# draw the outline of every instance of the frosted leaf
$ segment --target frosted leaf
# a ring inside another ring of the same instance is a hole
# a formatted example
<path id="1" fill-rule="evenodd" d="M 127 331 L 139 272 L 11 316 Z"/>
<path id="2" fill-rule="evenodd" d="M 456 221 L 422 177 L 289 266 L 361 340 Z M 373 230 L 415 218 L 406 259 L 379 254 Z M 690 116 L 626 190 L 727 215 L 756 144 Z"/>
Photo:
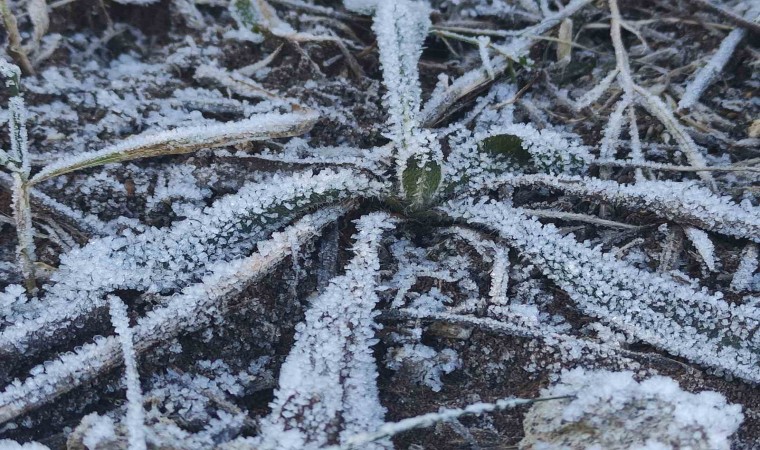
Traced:
<path id="1" fill-rule="evenodd" d="M 379 300 L 375 291 L 380 264 L 377 247 L 384 231 L 393 227 L 387 214 L 373 213 L 358 219 L 353 251 L 355 255 L 347 266 L 345 275 L 335 278 L 321 295 L 314 299 L 306 313 L 305 321 L 296 328 L 295 343 L 281 369 L 279 383 L 270 415 L 262 422 L 259 448 L 288 449 L 317 448 L 330 444 L 342 443 L 347 436 L 375 429 L 383 423 L 384 408 L 380 405 L 376 383 L 377 371 L 371 349 L 375 328 L 373 308 Z M 385 441 L 368 448 L 390 448 L 390 443 Z"/>
<path id="2" fill-rule="evenodd" d="M 163 306 L 156 307 L 141 318 L 133 329 L 134 349 L 140 353 L 154 346 L 171 340 L 181 333 L 196 331 L 207 326 L 213 317 L 226 311 L 229 306 L 225 300 L 247 288 L 252 283 L 260 279 L 290 255 L 292 233 L 296 233 L 302 241 L 310 240 L 328 224 L 336 220 L 346 210 L 334 208 L 324 208 L 312 214 L 301 218 L 284 232 L 273 233 L 269 240 L 259 242 L 259 251 L 248 257 L 212 265 L 208 273 L 200 282 L 183 289 L 181 293 L 171 297 Z M 76 387 L 121 364 L 119 340 L 112 336 L 83 345 L 74 352 L 62 354 L 56 359 L 37 366 L 30 371 L 31 375 L 23 381 L 15 380 L 0 394 L 0 424 L 49 402 Z"/>
<path id="3" fill-rule="evenodd" d="M 407 147 L 413 138 L 412 134 L 419 126 L 417 118 L 420 106 L 421 90 L 419 83 L 418 61 L 422 52 L 422 45 L 431 23 L 429 18 L 430 8 L 426 3 L 407 0 L 379 1 L 373 24 L 373 30 L 376 35 L 380 52 L 380 61 L 383 72 L 383 81 L 387 91 L 384 98 L 387 105 L 392 135 L 398 146 Z"/>
<path id="4" fill-rule="evenodd" d="M 741 255 L 740 263 L 735 272 L 731 284 L 731 289 L 735 291 L 740 291 L 750 288 L 753 280 L 753 273 L 758 269 L 758 248 L 757 244 L 748 244 L 745 248 Z"/>
<path id="5" fill-rule="evenodd" d="M 716 271 L 716 261 L 714 245 L 707 234 L 703 231 L 692 227 L 685 227 L 684 231 L 700 255 L 702 259 L 710 271 Z"/>
<path id="6" fill-rule="evenodd" d="M 584 243 L 579 243 L 570 235 L 561 235 L 553 225 L 545 225 L 525 215 L 522 210 L 493 202 L 462 202 L 449 203 L 445 211 L 454 217 L 493 229 L 540 269 L 543 274 L 564 290 L 583 312 L 599 318 L 603 321 L 644 341 L 694 362 L 725 371 L 750 381 L 760 381 L 760 312 L 755 307 L 730 304 L 723 299 L 721 294 L 710 294 L 704 289 L 699 290 L 666 277 L 640 270 Z"/>
<path id="7" fill-rule="evenodd" d="M 261 184 L 253 183 L 246 185 L 235 194 L 221 198 L 210 207 L 190 213 L 186 219 L 164 229 L 151 228 L 139 235 L 112 236 L 91 241 L 88 245 L 63 256 L 59 269 L 54 275 L 40 306 L 38 315 L 34 319 L 8 327 L 0 333 L 0 351 L 10 353 L 16 348 L 24 348 L 40 333 L 53 333 L 102 304 L 104 295 L 116 289 L 138 289 L 150 292 L 159 292 L 184 286 L 202 276 L 211 264 L 245 256 L 269 233 L 291 221 L 299 212 L 317 202 L 335 201 L 362 193 L 376 195 L 385 187 L 365 176 L 343 168 L 336 171 L 324 170 L 317 174 L 306 172 L 286 177 L 276 177 Z M 290 204 L 295 208 L 283 209 L 282 204 Z"/>
<path id="8" fill-rule="evenodd" d="M 47 166 L 34 176 L 31 182 L 35 183 L 70 172 L 100 165 L 153 156 L 189 153 L 204 148 L 211 148 L 229 146 L 245 142 L 291 136 L 301 134 L 309 130 L 318 118 L 314 112 L 283 114 L 263 114 L 238 122 L 181 128 L 162 132 L 151 132 L 126 139 L 110 147 L 64 158 Z"/>
<path id="9" fill-rule="evenodd" d="M 760 209 L 745 202 L 738 204 L 729 198 L 716 195 L 695 182 L 651 181 L 643 181 L 628 185 L 606 180 L 591 178 L 564 176 L 548 176 L 540 175 L 507 176 L 478 180 L 472 184 L 479 188 L 487 186 L 491 188 L 501 185 L 524 186 L 535 186 L 561 190 L 568 194 L 596 198 L 636 210 L 645 210 L 656 215 L 679 223 L 730 236 L 749 239 L 755 242 L 760 242 Z"/>
<path id="10" fill-rule="evenodd" d="M 418 61 L 422 52 L 422 46 L 430 24 L 430 8 L 427 3 L 407 0 L 380 1 L 374 16 L 373 29 L 376 35 L 380 53 L 379 57 L 383 72 L 383 80 L 386 90 L 384 98 L 389 114 L 390 137 L 395 145 L 395 169 L 397 179 L 401 180 L 400 189 L 413 206 L 427 205 L 436 193 L 441 180 L 443 154 L 435 136 L 428 131 L 421 130 L 418 118 L 420 107 L 421 91 L 419 80 Z"/>

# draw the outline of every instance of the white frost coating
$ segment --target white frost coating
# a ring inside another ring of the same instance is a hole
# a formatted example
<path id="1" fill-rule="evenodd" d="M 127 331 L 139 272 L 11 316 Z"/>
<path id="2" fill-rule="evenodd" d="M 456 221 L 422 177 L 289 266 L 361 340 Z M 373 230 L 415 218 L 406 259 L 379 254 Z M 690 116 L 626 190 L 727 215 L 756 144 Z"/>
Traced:
<path id="1" fill-rule="evenodd" d="M 739 204 L 733 202 L 730 198 L 719 196 L 693 182 L 653 181 L 644 181 L 629 185 L 620 184 L 614 181 L 568 176 L 551 176 L 539 175 L 506 176 L 488 179 L 474 186 L 478 188 L 486 187 L 491 188 L 501 185 L 526 186 L 530 185 L 556 189 L 574 195 L 598 198 L 636 210 L 645 210 L 658 216 L 677 222 L 734 237 L 745 238 L 760 243 L 760 209 L 744 202 Z"/>
<path id="2" fill-rule="evenodd" d="M 561 235 L 553 225 L 545 225 L 525 215 L 522 210 L 491 201 L 473 202 L 450 202 L 443 210 L 455 218 L 463 219 L 472 224 L 487 226 L 497 232 L 568 294 L 583 312 L 631 334 L 636 338 L 693 361 L 754 382 L 760 382 L 760 310 L 750 305 L 735 306 L 724 301 L 721 294 L 710 294 L 704 289 L 698 290 L 665 277 L 640 270 L 584 243 L 579 243 L 570 235 Z"/>
<path id="3" fill-rule="evenodd" d="M 343 4 L 347 10 L 363 14 L 371 14 L 375 9 L 380 0 L 343 0 Z"/>
<path id="4" fill-rule="evenodd" d="M 685 227 L 685 233 L 696 249 L 710 271 L 716 271 L 716 261 L 714 244 L 712 242 L 706 232 L 693 227 Z"/>
<path id="5" fill-rule="evenodd" d="M 66 157 L 47 166 L 34 176 L 30 182 L 35 183 L 66 173 L 84 168 L 150 156 L 187 153 L 203 148 L 210 148 L 233 145 L 250 141 L 291 136 L 308 131 L 318 118 L 317 114 L 312 112 L 281 114 L 261 114 L 239 122 L 196 126 L 158 132 L 149 132 L 123 140 L 116 144 L 97 151 L 91 151 Z"/>
<path id="6" fill-rule="evenodd" d="M 480 57 L 482 62 L 483 66 L 491 79 L 495 79 L 495 75 L 488 48 L 490 44 L 490 38 L 487 36 L 478 36 L 477 40 Z"/>
<path id="7" fill-rule="evenodd" d="M 22 444 L 12 440 L 4 439 L 0 441 L 0 449 L 5 450 L 51 450 L 47 446 L 34 442 L 24 443 Z"/>
<path id="8" fill-rule="evenodd" d="M 336 208 L 324 208 L 299 220 L 285 231 L 274 233 L 269 240 L 258 243 L 258 252 L 249 257 L 229 262 L 221 262 L 210 267 L 209 272 L 200 282 L 183 289 L 182 293 L 176 295 L 164 306 L 153 309 L 140 319 L 133 329 L 134 347 L 137 353 L 141 353 L 155 345 L 169 341 L 181 333 L 195 331 L 208 324 L 212 318 L 221 315 L 228 307 L 224 300 L 248 287 L 252 283 L 264 276 L 289 255 L 291 248 L 290 238 L 294 232 L 304 242 L 314 237 L 328 224 L 336 220 L 344 211 Z M 16 379 L 0 394 L 0 424 L 38 407 L 109 370 L 121 365 L 120 344 L 116 337 L 110 336 L 85 345 L 76 351 L 60 355 L 57 359 L 37 366 L 30 371 L 31 375 L 23 381 Z"/>
<path id="9" fill-rule="evenodd" d="M 758 244 L 749 243 L 742 253 L 739 265 L 735 272 L 730 286 L 733 291 L 740 291 L 746 289 L 751 285 L 753 278 L 753 274 L 756 270 L 758 266 Z"/>
<path id="10" fill-rule="evenodd" d="M 429 19 L 430 9 L 426 3 L 406 0 L 391 0 L 379 2 L 372 28 L 376 35 L 379 49 L 379 55 L 383 73 L 383 81 L 387 91 L 384 97 L 388 109 L 392 138 L 402 148 L 413 138 L 412 134 L 418 127 L 417 117 L 420 107 L 421 89 L 419 83 L 419 73 L 417 65 L 422 52 L 422 45 L 431 24 Z"/>
<path id="11" fill-rule="evenodd" d="M 694 450 L 728 450 L 731 446 L 730 436 L 737 431 L 743 419 L 740 405 L 727 403 L 725 397 L 717 392 L 705 391 L 695 394 L 683 391 L 671 377 L 655 376 L 640 382 L 635 381 L 632 372 L 587 371 L 580 368 L 564 372 L 558 384 L 542 391 L 541 396 L 574 396 L 574 398 L 533 405 L 524 422 L 526 437 L 521 443 L 521 448 L 621 448 L 640 450 L 686 448 Z"/>
<path id="12" fill-rule="evenodd" d="M 361 449 L 368 448 L 367 444 L 399 434 L 403 432 L 419 428 L 427 428 L 437 423 L 451 420 L 468 415 L 476 415 L 513 408 L 542 400 L 510 398 L 504 398 L 491 403 L 482 402 L 469 405 L 463 408 L 444 409 L 437 413 L 429 413 L 395 422 L 385 423 L 374 432 L 355 435 L 349 438 L 344 446 L 336 447 L 329 447 L 329 450 L 348 449 Z"/>
<path id="13" fill-rule="evenodd" d="M 389 114 L 390 137 L 396 146 L 395 167 L 397 178 L 401 180 L 411 158 L 415 159 L 416 167 L 425 168 L 428 161 L 435 161 L 440 166 L 443 156 L 437 141 L 432 133 L 420 129 L 419 114 L 420 109 L 421 89 L 419 82 L 418 62 L 422 51 L 422 47 L 430 25 L 430 8 L 427 3 L 407 0 L 389 0 L 378 3 L 372 28 L 376 35 L 379 49 L 379 57 L 383 73 L 383 82 L 386 88 L 384 98 Z M 425 176 L 417 179 L 424 180 Z"/>
<path id="14" fill-rule="evenodd" d="M 746 30 L 742 28 L 736 28 L 730 32 L 722 42 L 717 50 L 706 64 L 695 75 L 693 80 L 686 87 L 685 92 L 678 104 L 678 110 L 690 108 L 697 102 L 702 94 L 720 73 L 731 57 L 737 46 L 746 34 Z"/>
<path id="15" fill-rule="evenodd" d="M 513 135 L 520 138 L 522 148 L 530 153 L 532 162 L 539 170 L 550 173 L 563 172 L 576 173 L 584 170 L 589 161 L 593 159 L 587 147 L 583 145 L 579 139 L 568 139 L 560 133 L 550 129 L 539 130 L 529 124 L 512 124 L 492 127 L 484 136 L 476 134 L 475 139 L 479 141 L 491 136 L 502 135 Z"/>
<path id="16" fill-rule="evenodd" d="M 331 444 L 344 443 L 348 436 L 373 430 L 382 424 L 385 411 L 379 401 L 376 383 L 377 371 L 371 348 L 377 342 L 374 336 L 375 325 L 373 308 L 379 300 L 375 291 L 380 264 L 377 248 L 384 231 L 393 227 L 388 215 L 374 212 L 358 220 L 353 251 L 355 255 L 347 266 L 345 275 L 334 279 L 321 295 L 313 300 L 306 314 L 305 321 L 296 327 L 296 341 L 281 369 L 278 388 L 271 406 L 273 412 L 261 423 L 261 435 L 257 448 L 282 450 L 319 448 Z M 370 449 L 390 448 L 390 442 L 384 441 L 365 448 Z"/>
<path id="17" fill-rule="evenodd" d="M 403 317 L 415 318 L 422 320 L 433 320 L 480 328 L 495 333 L 528 338 L 539 340 L 543 346 L 556 350 L 564 361 L 595 360 L 600 359 L 629 367 L 633 361 L 626 357 L 626 352 L 616 346 L 587 339 L 581 339 L 566 333 L 558 326 L 550 324 L 539 322 L 534 314 L 527 315 L 519 308 L 504 308 L 499 319 L 486 318 L 469 315 L 446 312 L 433 312 L 410 309 L 403 309 L 399 311 Z"/>
<path id="18" fill-rule="evenodd" d="M 13 353 L 14 349 L 24 349 L 36 334 L 51 335 L 93 309 L 103 304 L 104 295 L 116 289 L 138 289 L 154 293 L 181 287 L 195 281 L 208 270 L 207 265 L 246 256 L 267 233 L 284 225 L 302 210 L 315 203 L 337 201 L 358 195 L 377 195 L 385 186 L 351 170 L 323 170 L 318 175 L 310 171 L 284 177 L 277 176 L 263 183 L 246 185 L 233 195 L 226 196 L 204 210 L 188 214 L 186 219 L 168 228 L 160 229 L 153 228 L 139 235 L 112 236 L 92 241 L 86 246 L 63 256 L 59 269 L 52 278 L 53 283 L 40 303 L 38 317 L 9 327 L 0 334 L 0 353 Z"/>
<path id="19" fill-rule="evenodd" d="M 125 377 L 128 403 L 125 423 L 128 435 L 128 443 L 130 450 L 146 450 L 146 445 L 144 427 L 145 423 L 142 392 L 134 347 L 132 330 L 129 325 L 129 319 L 126 306 L 119 297 L 109 296 L 109 305 L 112 325 L 117 333 L 123 356 L 125 368 Z"/>
<path id="20" fill-rule="evenodd" d="M 440 115 L 466 93 L 475 91 L 482 85 L 491 81 L 489 73 L 483 68 L 479 68 L 466 73 L 457 79 L 446 89 L 431 97 L 426 104 L 420 115 L 420 121 L 427 127 L 434 126 Z M 564 8 L 545 17 L 541 22 L 520 31 L 510 38 L 510 44 L 505 47 L 498 46 L 501 53 L 510 55 L 516 60 L 525 55 L 535 41 L 536 38 L 560 23 L 564 19 L 574 14 L 585 6 L 591 3 L 591 0 L 571 0 Z M 492 59 L 492 66 L 494 75 L 499 75 L 505 71 L 509 65 L 508 59 L 502 55 Z"/>
<path id="21" fill-rule="evenodd" d="M 574 107 L 578 110 L 588 106 L 599 98 L 611 85 L 611 84 L 616 78 L 619 72 L 617 68 L 612 70 L 590 90 L 587 92 L 575 102 Z"/>
<path id="22" fill-rule="evenodd" d="M 610 116 L 607 124 L 605 128 L 599 151 L 599 158 L 603 160 L 614 159 L 616 150 L 620 145 L 620 137 L 624 121 L 626 109 L 631 105 L 631 98 L 625 95 L 621 100 L 618 101 L 615 108 Z"/>
<path id="23" fill-rule="evenodd" d="M 28 137 L 26 125 L 28 118 L 28 113 L 22 97 L 20 96 L 14 96 L 9 99 L 9 110 L 10 120 L 8 121 L 9 127 L 11 146 L 11 154 L 13 158 L 17 163 L 14 170 L 24 175 L 24 179 L 28 177 L 30 172 L 30 162 L 28 144 Z"/>
<path id="24" fill-rule="evenodd" d="M 452 372 L 461 366 L 462 362 L 456 351 L 448 348 L 438 351 L 433 348 L 420 343 L 407 343 L 402 346 L 390 350 L 385 365 L 390 369 L 397 371 L 403 367 L 407 369 L 414 381 L 429 387 L 435 392 L 439 392 L 443 386 L 441 376 Z"/>

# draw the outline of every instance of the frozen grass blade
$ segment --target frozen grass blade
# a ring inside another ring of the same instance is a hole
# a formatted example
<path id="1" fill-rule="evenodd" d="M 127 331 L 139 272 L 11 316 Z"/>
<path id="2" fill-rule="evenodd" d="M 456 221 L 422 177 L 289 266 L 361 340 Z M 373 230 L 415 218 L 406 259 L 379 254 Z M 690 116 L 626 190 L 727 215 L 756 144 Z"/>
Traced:
<path id="1" fill-rule="evenodd" d="M 0 73 L 5 79 L 5 84 L 11 95 L 8 108 L 8 120 L 11 148 L 9 152 L 0 149 L 0 164 L 11 172 L 12 182 L 12 203 L 18 243 L 16 253 L 18 261 L 28 295 L 36 294 L 35 255 L 35 246 L 33 235 L 32 215 L 30 204 L 30 189 L 31 183 L 29 179 L 30 167 L 27 130 L 26 126 L 27 118 L 27 111 L 20 90 L 20 81 L 21 73 L 19 68 L 0 59 Z"/>
<path id="2" fill-rule="evenodd" d="M 65 158 L 46 167 L 29 180 L 33 184 L 64 174 L 91 167 L 149 157 L 190 153 L 205 148 L 213 148 L 230 146 L 246 142 L 295 136 L 308 132 L 317 120 L 319 116 L 313 112 L 282 114 L 261 114 L 239 122 L 182 128 L 160 132 L 151 132 L 129 138 L 115 145 L 99 150 Z"/>

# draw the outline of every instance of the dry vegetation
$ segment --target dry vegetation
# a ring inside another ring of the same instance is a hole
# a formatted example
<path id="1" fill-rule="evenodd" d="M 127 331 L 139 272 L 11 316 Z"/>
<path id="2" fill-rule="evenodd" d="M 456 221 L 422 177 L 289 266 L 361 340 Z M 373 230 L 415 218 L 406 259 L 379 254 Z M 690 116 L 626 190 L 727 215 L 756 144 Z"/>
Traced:
<path id="1" fill-rule="evenodd" d="M 72 449 L 503 448 L 574 448 L 760 448 L 760 274 L 757 267 L 760 238 L 760 79 L 758 46 L 760 9 L 754 1 L 429 0 L 231 0 L 0 0 L 3 33 L 0 167 L 0 447 Z"/>

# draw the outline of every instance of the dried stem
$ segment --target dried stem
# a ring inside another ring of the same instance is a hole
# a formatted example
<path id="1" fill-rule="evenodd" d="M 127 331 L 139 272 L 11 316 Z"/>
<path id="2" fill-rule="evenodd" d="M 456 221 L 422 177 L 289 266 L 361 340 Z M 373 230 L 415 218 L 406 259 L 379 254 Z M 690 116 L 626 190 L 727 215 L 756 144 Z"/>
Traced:
<path id="1" fill-rule="evenodd" d="M 18 28 L 17 21 L 11 10 L 7 0 L 0 0 L 0 15 L 3 21 L 5 29 L 8 35 L 8 50 L 10 55 L 27 75 L 34 75 L 35 71 L 23 47 L 20 34 Z"/>

